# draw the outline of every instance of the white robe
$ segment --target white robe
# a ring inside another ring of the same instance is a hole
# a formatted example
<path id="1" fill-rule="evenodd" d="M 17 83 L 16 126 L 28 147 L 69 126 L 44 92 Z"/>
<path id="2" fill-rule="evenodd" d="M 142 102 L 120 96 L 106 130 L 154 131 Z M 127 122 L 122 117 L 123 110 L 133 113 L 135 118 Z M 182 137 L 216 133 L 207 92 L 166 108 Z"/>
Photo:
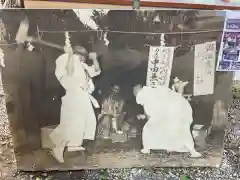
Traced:
<path id="1" fill-rule="evenodd" d="M 64 142 L 66 146 L 71 147 L 78 147 L 82 145 L 83 139 L 95 140 L 96 123 L 96 119 L 92 103 L 96 108 L 100 108 L 97 102 L 91 95 L 95 88 L 91 78 L 92 77 L 99 75 L 100 72 L 96 72 L 94 66 L 89 66 L 79 61 L 79 56 L 75 55 L 72 56 L 74 65 L 74 72 L 72 76 L 67 75 L 66 68 L 66 64 L 68 60 L 68 54 L 66 53 L 59 57 L 56 61 L 56 65 L 55 74 L 61 85 L 65 88 L 66 92 L 65 96 L 62 97 L 62 102 L 60 120 L 60 124 L 56 128 L 50 135 L 53 142 L 57 145 L 60 143 Z M 88 77 L 86 71 L 88 72 L 89 76 Z"/>
<path id="2" fill-rule="evenodd" d="M 187 100 L 179 93 L 174 92 L 168 88 L 162 87 L 153 88 L 149 87 L 143 87 L 137 95 L 136 99 L 137 103 L 143 105 L 145 112 L 149 118 L 143 129 L 142 139 L 143 141 L 143 147 L 148 150 L 153 149 L 160 149 L 170 151 L 183 152 L 194 151 L 194 142 L 190 130 L 190 126 L 193 120 L 192 115 L 192 110 L 191 106 Z"/>

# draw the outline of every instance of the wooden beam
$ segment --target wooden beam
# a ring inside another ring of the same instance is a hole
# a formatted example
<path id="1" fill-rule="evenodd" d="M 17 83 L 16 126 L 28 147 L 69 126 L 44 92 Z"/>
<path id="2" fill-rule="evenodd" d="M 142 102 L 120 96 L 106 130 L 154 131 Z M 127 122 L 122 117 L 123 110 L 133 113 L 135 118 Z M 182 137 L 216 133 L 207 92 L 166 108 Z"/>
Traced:
<path id="1" fill-rule="evenodd" d="M 24 2 L 25 8 L 29 8 L 50 9 L 61 9 L 66 8 L 64 9 L 81 8 L 114 8 L 122 8 L 122 6 L 118 5 L 99 4 L 79 3 L 75 3 L 73 2 L 67 3 L 69 2 L 62 2 L 46 1 L 32 0 L 28 0 Z M 128 9 L 132 9 L 131 5 L 130 7 L 126 6 L 124 8 Z"/>

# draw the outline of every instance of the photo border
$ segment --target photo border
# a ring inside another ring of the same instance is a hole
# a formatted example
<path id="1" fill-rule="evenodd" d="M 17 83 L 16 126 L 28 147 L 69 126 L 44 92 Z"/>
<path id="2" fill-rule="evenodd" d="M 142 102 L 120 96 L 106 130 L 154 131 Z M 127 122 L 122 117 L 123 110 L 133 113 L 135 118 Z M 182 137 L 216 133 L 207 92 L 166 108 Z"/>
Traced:
<path id="1" fill-rule="evenodd" d="M 239 7 L 233 6 L 224 6 L 201 4 L 180 3 L 170 2 L 157 2 L 140 0 L 140 7 L 146 7 L 173 8 L 190 9 L 209 10 L 240 10 L 240 5 Z M 79 3 L 98 4 L 113 5 L 128 6 L 132 6 L 133 4 L 134 3 L 130 0 L 86 0 L 42 0 L 27 0 L 34 2 L 34 1 L 43 2 L 53 2 L 58 3 L 56 2 L 67 3 Z"/>

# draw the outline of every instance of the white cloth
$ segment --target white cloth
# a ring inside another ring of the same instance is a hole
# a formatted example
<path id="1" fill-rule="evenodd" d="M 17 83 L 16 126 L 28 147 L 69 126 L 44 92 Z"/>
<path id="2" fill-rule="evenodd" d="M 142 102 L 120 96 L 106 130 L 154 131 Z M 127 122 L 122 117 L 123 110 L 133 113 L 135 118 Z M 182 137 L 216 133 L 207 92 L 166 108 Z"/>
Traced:
<path id="1" fill-rule="evenodd" d="M 190 126 L 193 120 L 192 115 L 192 110 L 191 106 L 187 100 L 179 93 L 175 92 L 168 88 L 164 87 L 150 88 L 152 87 L 143 87 L 137 95 L 136 99 L 137 103 L 143 105 L 145 112 L 149 118 L 143 129 L 142 137 L 144 149 L 164 149 L 170 151 L 184 152 L 188 152 L 190 149 L 193 150 L 194 144 L 190 130 Z"/>
<path id="2" fill-rule="evenodd" d="M 66 64 L 68 60 L 68 55 L 67 53 L 60 56 L 56 61 L 56 65 L 55 74 L 61 85 L 65 88 L 66 92 L 65 96 L 62 97 L 62 104 L 61 109 L 60 124 L 56 128 L 50 135 L 51 138 L 56 145 L 64 141 L 68 147 L 75 146 L 81 146 L 84 139 L 95 140 L 96 123 L 96 119 L 94 111 L 92 104 L 97 108 L 99 108 L 99 104 L 95 98 L 90 95 L 94 90 L 94 85 L 91 79 L 91 77 L 97 76 L 100 72 L 96 72 L 93 66 L 88 66 L 85 64 L 81 63 L 78 55 L 72 55 L 72 59 L 74 68 L 73 74 L 71 76 L 67 75 L 66 68 Z"/>

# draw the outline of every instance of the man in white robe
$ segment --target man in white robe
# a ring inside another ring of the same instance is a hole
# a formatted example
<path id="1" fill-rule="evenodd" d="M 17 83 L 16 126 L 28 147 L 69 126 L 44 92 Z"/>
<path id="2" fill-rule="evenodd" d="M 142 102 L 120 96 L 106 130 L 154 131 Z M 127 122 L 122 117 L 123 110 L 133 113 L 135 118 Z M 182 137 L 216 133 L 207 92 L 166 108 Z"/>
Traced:
<path id="1" fill-rule="evenodd" d="M 148 118 L 148 120 L 143 129 L 142 135 L 143 149 L 140 151 L 143 153 L 150 153 L 151 148 L 153 150 L 161 149 L 169 151 L 184 152 L 190 152 L 192 157 L 199 157 L 202 155 L 196 151 L 194 147 L 194 142 L 190 130 L 190 126 L 193 120 L 192 115 L 192 110 L 191 106 L 187 100 L 179 93 L 175 92 L 168 88 L 160 86 L 155 88 L 148 87 L 134 86 L 134 93 L 136 97 L 136 102 L 144 107 L 145 112 Z"/>
<path id="2" fill-rule="evenodd" d="M 68 52 L 58 57 L 56 61 L 56 65 L 55 74 L 61 85 L 65 88 L 66 92 L 65 96 L 62 97 L 62 102 L 60 120 L 60 124 L 54 130 L 50 135 L 51 139 L 56 146 L 52 150 L 53 155 L 60 163 L 64 163 L 63 155 L 65 147 L 68 147 L 68 151 L 77 151 L 86 150 L 82 147 L 83 139 L 93 140 L 95 139 L 96 123 L 96 119 L 92 103 L 95 108 L 99 108 L 98 102 L 91 95 L 95 88 L 91 78 L 100 74 L 101 71 L 96 57 L 96 53 L 87 53 L 83 47 L 78 47 L 79 51 L 89 55 L 89 58 L 93 60 L 93 64 L 94 65 L 90 66 L 85 63 L 86 57 L 82 55 L 78 54 L 71 54 L 71 52 Z"/>

